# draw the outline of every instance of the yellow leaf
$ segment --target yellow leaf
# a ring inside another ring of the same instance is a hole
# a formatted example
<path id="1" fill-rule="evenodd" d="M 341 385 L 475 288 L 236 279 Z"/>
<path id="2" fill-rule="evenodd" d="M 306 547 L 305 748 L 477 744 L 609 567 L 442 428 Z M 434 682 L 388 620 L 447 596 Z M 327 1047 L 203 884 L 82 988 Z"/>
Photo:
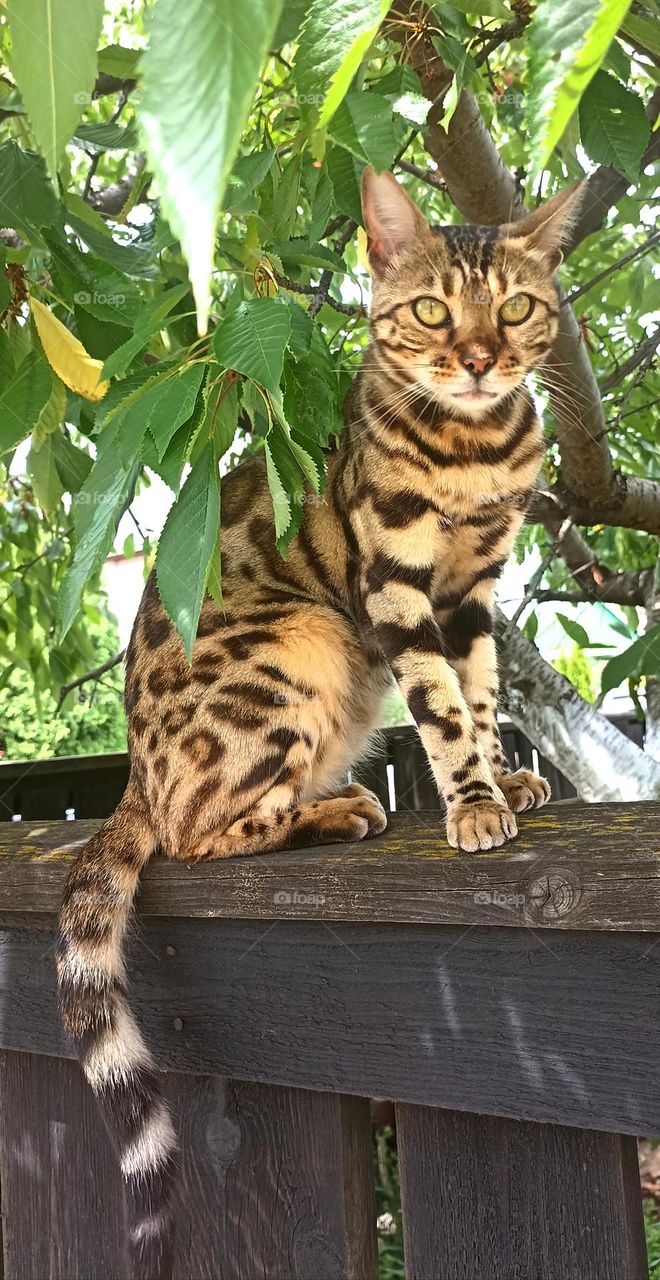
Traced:
<path id="1" fill-rule="evenodd" d="M 360 225 L 357 232 L 357 255 L 358 261 L 365 271 L 369 272 L 369 267 L 367 247 L 367 235 L 365 230 Z"/>
<path id="2" fill-rule="evenodd" d="M 109 387 L 109 381 L 99 381 L 102 362 L 92 358 L 77 338 L 71 334 L 50 309 L 31 296 L 30 304 L 39 337 L 49 364 L 58 376 L 71 390 L 96 404 L 103 398 Z"/>

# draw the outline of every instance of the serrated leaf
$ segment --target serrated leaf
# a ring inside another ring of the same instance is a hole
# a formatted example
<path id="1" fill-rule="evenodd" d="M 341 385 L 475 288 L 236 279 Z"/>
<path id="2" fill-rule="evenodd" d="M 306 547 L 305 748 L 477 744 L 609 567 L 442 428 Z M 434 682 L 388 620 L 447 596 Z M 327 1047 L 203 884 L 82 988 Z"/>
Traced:
<path id="1" fill-rule="evenodd" d="M 581 648 L 589 646 L 590 642 L 588 634 L 583 626 L 575 621 L 558 612 L 556 618 L 568 636 Z"/>
<path id="2" fill-rule="evenodd" d="M 52 375 L 52 387 L 50 395 L 33 429 L 32 436 L 32 451 L 38 453 L 43 445 L 62 423 L 66 409 L 67 395 L 65 386 L 56 375 Z"/>
<path id="3" fill-rule="evenodd" d="M 30 302 L 31 311 L 44 352 L 51 367 L 62 381 L 74 392 L 95 403 L 100 402 L 107 390 L 110 383 L 101 380 L 102 362 L 92 358 L 79 341 L 45 305 L 32 296 Z"/>
<path id="4" fill-rule="evenodd" d="M 264 450 L 266 461 L 267 479 L 273 505 L 276 537 L 280 538 L 288 531 L 292 519 L 291 502 L 275 463 L 270 445 L 274 442 L 266 440 L 264 444 Z"/>
<path id="5" fill-rule="evenodd" d="M 282 0 L 243 0 L 239 5 L 228 0 L 187 0 L 185 40 L 181 36 L 181 8 L 179 0 L 159 0 L 153 11 L 150 26 L 150 44 L 141 62 L 142 86 L 140 117 L 150 163 L 160 188 L 167 217 L 179 237 L 187 261 L 197 307 L 199 331 L 206 333 L 216 222 L 228 177 L 238 148 L 240 134 L 253 101 L 254 90 L 282 9 Z"/>
<path id="6" fill-rule="evenodd" d="M 65 429 L 62 433 L 58 433 L 54 439 L 55 457 L 55 463 L 65 491 L 74 495 L 78 493 L 88 477 L 93 465 L 93 460 L 90 455 L 72 443 Z"/>
<path id="7" fill-rule="evenodd" d="M 389 7 L 390 0 L 313 0 L 300 33 L 293 74 L 298 96 L 302 103 L 319 109 L 319 126 L 327 124 L 343 99 L 359 66 Z"/>
<path id="8" fill-rule="evenodd" d="M 359 160 L 371 164 L 379 171 L 389 168 L 400 147 L 402 135 L 402 127 L 393 114 L 392 105 L 388 99 L 374 92 L 351 92 L 345 98 L 334 115 L 328 130 L 335 142 L 349 150 Z"/>
<path id="9" fill-rule="evenodd" d="M 227 186 L 225 204 L 227 209 L 237 212 L 256 208 L 256 204 L 250 199 L 253 191 L 263 180 L 270 169 L 275 155 L 274 149 L 266 148 L 249 155 L 241 156 L 237 159 L 229 176 Z"/>
<path id="10" fill-rule="evenodd" d="M 34 494 L 45 515 L 50 516 L 62 497 L 64 490 L 55 461 L 53 441 L 49 437 L 37 452 L 33 446 L 29 451 L 26 467 L 31 480 Z"/>
<path id="11" fill-rule="evenodd" d="M 108 379 L 123 374 L 137 354 L 147 345 L 151 338 L 165 326 L 163 322 L 175 306 L 188 293 L 188 283 L 175 286 L 159 296 L 150 306 L 144 308 L 142 313 L 135 318 L 135 331 L 132 336 L 107 358 L 102 368 L 102 376 Z"/>
<path id="12" fill-rule="evenodd" d="M 235 370 L 255 380 L 272 393 L 278 392 L 282 369 L 284 352 L 291 329 L 291 316 L 288 308 L 272 299 L 254 299 L 248 302 L 241 303 L 234 313 L 224 319 L 214 332 L 213 345 L 216 358 L 221 366 Z"/>
<path id="13" fill-rule="evenodd" d="M 0 146 L 0 225 L 12 227 L 29 242 L 43 244 L 40 229 L 52 226 L 61 219 L 61 211 L 48 178 L 43 158 L 32 151 L 23 150 L 16 141 L 10 140 Z"/>
<path id="14" fill-rule="evenodd" d="M 628 13 L 622 25 L 624 36 L 628 35 L 645 49 L 656 56 L 660 56 L 660 25 L 657 18 L 644 17 L 634 13 Z"/>
<path id="15" fill-rule="evenodd" d="M 104 6 L 103 0 L 7 0 L 12 42 L 12 68 L 37 144 L 46 161 L 53 185 L 57 186 L 57 172 L 66 144 L 72 136 L 86 106 L 91 102 L 97 71 L 97 48 L 101 30 Z"/>
<path id="16" fill-rule="evenodd" d="M 199 363 L 190 365 L 158 387 L 149 392 L 140 406 L 144 414 L 146 410 L 146 423 L 155 441 L 159 459 L 163 457 L 174 434 L 192 415 L 201 385 L 205 367 Z"/>
<path id="17" fill-rule="evenodd" d="M 631 0 L 539 0 L 528 28 L 529 54 L 529 89 L 526 99 L 527 118 L 531 144 L 533 166 L 538 169 L 544 167 L 560 139 L 583 94 L 602 62 L 630 6 Z"/>
<path id="18" fill-rule="evenodd" d="M 138 470 L 136 464 L 125 469 L 112 448 L 108 447 L 99 454 L 73 505 L 75 525 L 79 535 L 71 565 L 67 572 L 58 597 L 58 613 L 60 621 L 60 640 L 64 639 L 71 627 L 79 610 L 83 590 L 92 575 L 100 569 L 112 547 L 118 522 L 130 500 Z"/>
<path id="19" fill-rule="evenodd" d="M 191 660 L 204 593 L 209 563 L 219 534 L 220 503 L 217 468 L 211 447 L 207 445 L 202 454 L 192 468 L 178 498 L 171 509 L 159 542 L 156 563 L 158 588 L 163 607 L 181 635 L 187 657 Z"/>
<path id="20" fill-rule="evenodd" d="M 614 167 L 632 182 L 639 180 L 640 161 L 648 142 L 650 127 L 642 102 L 636 93 L 630 91 L 612 76 L 603 71 L 599 71 L 585 92 L 580 103 L 579 115 L 582 144 L 590 159 L 598 163 Z"/>
<path id="21" fill-rule="evenodd" d="M 52 384 L 50 369 L 40 353 L 33 351 L 23 361 L 0 397 L 0 455 L 12 451 L 34 428 L 50 396 Z"/>

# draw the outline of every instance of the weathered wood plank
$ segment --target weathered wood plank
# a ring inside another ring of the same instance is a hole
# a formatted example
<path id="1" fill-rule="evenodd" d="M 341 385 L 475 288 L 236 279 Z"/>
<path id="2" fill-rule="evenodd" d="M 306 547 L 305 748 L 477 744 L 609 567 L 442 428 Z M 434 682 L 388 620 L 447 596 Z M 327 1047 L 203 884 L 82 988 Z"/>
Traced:
<path id="1" fill-rule="evenodd" d="M 144 916 L 385 921 L 513 927 L 660 931 L 660 803 L 559 806 L 521 817 L 519 838 L 503 850 L 483 855 L 456 854 L 446 843 L 442 820 L 437 812 L 392 814 L 389 830 L 372 842 L 193 865 L 156 858 L 146 871 L 139 907 Z M 70 863 L 99 823 L 0 824 L 0 912 L 52 913 L 57 910 Z"/>
<path id="2" fill-rule="evenodd" d="M 596 1129 L 660 1136 L 660 936 L 427 926 L 171 920 L 146 922 L 134 935 L 128 959 L 131 1002 L 159 1065 L 165 1069 L 248 1079 L 325 1091 L 373 1096 Z M 52 931 L 35 927 L 0 931 L 0 1041 L 5 1047 L 54 1054 L 73 1052 L 63 1036 L 55 1006 Z"/>
<path id="3" fill-rule="evenodd" d="M 377 1280 L 377 1260 L 373 1182 L 370 1154 L 370 1121 L 368 1100 L 310 1091 L 200 1077 L 168 1076 L 168 1091 L 181 1138 L 181 1176 L 177 1191 L 175 1280 L 311 1280 Z"/>
<path id="4" fill-rule="evenodd" d="M 407 1280 L 427 1280 L 431 1275 L 447 1280 L 625 1280 L 648 1280 L 635 1141 L 631 1137 L 552 1125 L 541 1125 L 406 1105 L 397 1106 L 397 1127 Z"/>
<path id="5" fill-rule="evenodd" d="M 3 1053 L 0 1059 L 0 1178 L 2 1182 L 5 1279 L 15 1280 L 88 1280 L 94 1276 L 124 1280 L 129 1274 L 123 1255 L 124 1228 L 121 1183 L 117 1164 L 91 1094 L 77 1063 L 29 1054 Z"/>

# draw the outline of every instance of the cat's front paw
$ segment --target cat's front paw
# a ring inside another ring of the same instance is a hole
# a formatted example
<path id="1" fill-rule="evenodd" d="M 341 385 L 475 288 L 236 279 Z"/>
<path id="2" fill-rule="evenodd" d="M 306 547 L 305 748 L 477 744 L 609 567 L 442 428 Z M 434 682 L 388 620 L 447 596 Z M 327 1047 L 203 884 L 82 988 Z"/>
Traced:
<path id="1" fill-rule="evenodd" d="M 525 769 L 520 769 L 513 773 L 501 776 L 497 778 L 498 785 L 505 795 L 509 809 L 514 813 L 519 813 L 545 804 L 550 799 L 551 789 L 547 780 Z"/>
<path id="2" fill-rule="evenodd" d="M 506 840 L 517 836 L 516 821 L 509 807 L 493 799 L 488 799 L 473 803 L 460 802 L 449 806 L 447 817 L 447 838 L 450 845 L 466 852 L 474 852 L 486 850 L 502 845 Z"/>

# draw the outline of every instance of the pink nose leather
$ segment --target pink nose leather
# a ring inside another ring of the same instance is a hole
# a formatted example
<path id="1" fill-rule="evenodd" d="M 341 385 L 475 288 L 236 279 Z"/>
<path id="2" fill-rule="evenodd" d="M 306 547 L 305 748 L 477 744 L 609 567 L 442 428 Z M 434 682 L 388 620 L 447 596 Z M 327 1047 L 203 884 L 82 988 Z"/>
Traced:
<path id="1" fill-rule="evenodd" d="M 462 365 L 471 372 L 478 376 L 487 372 L 495 363 L 494 357 L 490 355 L 481 356 L 471 352 L 467 352 L 461 358 Z"/>

